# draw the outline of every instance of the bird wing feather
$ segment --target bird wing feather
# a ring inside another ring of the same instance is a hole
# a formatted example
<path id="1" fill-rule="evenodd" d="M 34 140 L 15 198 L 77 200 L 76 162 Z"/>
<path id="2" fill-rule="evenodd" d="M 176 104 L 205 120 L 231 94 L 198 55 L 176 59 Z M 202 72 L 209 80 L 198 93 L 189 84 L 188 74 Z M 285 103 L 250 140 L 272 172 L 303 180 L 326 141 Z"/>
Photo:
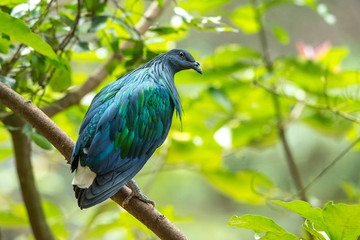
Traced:
<path id="1" fill-rule="evenodd" d="M 140 73 L 128 75 L 122 83 L 110 84 L 95 97 L 84 119 L 80 132 L 79 139 L 75 146 L 71 165 L 76 169 L 79 158 L 81 166 L 87 166 L 97 175 L 91 186 L 80 194 L 78 199 L 80 207 L 90 207 L 110 197 L 136 175 L 154 152 L 164 141 L 170 128 L 174 109 L 174 105 L 165 86 L 149 77 L 146 69 L 142 69 Z"/>

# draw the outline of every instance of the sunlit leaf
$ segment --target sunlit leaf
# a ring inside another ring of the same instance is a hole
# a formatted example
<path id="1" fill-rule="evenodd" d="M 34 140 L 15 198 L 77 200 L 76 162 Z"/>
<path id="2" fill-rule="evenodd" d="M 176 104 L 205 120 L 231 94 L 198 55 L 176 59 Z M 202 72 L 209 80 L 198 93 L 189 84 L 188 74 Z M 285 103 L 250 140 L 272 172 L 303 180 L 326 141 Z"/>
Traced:
<path id="1" fill-rule="evenodd" d="M 277 239 L 288 240 L 298 240 L 300 239 L 293 234 L 286 231 L 281 227 L 275 223 L 272 219 L 256 215 L 251 215 L 247 214 L 240 217 L 234 215 L 229 221 L 228 226 L 235 226 L 241 228 L 250 229 L 258 233 L 264 233 L 266 234 L 258 239 L 265 240 L 273 240 Z"/>
<path id="2" fill-rule="evenodd" d="M 10 44 L 11 46 L 11 41 L 8 41 L 10 40 L 4 38 L 0 38 L 0 53 L 8 54 L 9 48 Z"/>
<path id="3" fill-rule="evenodd" d="M 284 44 L 287 44 L 289 42 L 289 38 L 287 33 L 286 33 L 284 29 L 278 26 L 275 26 L 273 29 L 274 34 L 275 36 L 279 41 L 280 42 Z"/>
<path id="4" fill-rule="evenodd" d="M 23 226 L 28 224 L 28 220 L 27 219 L 20 216 L 14 214 L 10 212 L 6 212 L 0 211 L 0 225 L 5 226 Z"/>
<path id="5" fill-rule="evenodd" d="M 13 149 L 9 148 L 4 148 L 0 147 L 0 162 L 5 159 L 9 157 L 13 154 Z"/>
<path id="6" fill-rule="evenodd" d="M 317 230 L 312 222 L 311 222 L 308 221 L 303 224 L 303 228 L 312 236 L 314 240 L 326 240 L 326 239 L 323 234 L 327 234 L 326 233 L 322 231 L 322 233 L 319 233 L 321 232 Z"/>
<path id="7" fill-rule="evenodd" d="M 72 82 L 71 72 L 71 69 L 67 62 L 62 59 L 61 58 L 61 62 L 68 67 L 61 67 L 56 69 L 53 75 L 50 80 L 49 84 L 53 91 L 57 92 L 61 92 L 64 91 L 70 87 Z"/>
<path id="8" fill-rule="evenodd" d="M 360 204 L 349 205 L 341 203 L 335 204 L 332 202 L 328 202 L 325 207 L 321 210 L 320 208 L 312 208 L 309 203 L 302 201 L 295 201 L 287 203 L 279 201 L 272 201 L 291 210 L 297 213 L 312 222 L 315 226 L 320 227 L 319 231 L 324 231 L 328 236 L 331 239 L 347 240 L 356 239 L 360 236 L 360 223 L 358 220 L 360 217 Z M 312 228 L 308 223 L 305 227 L 305 229 Z"/>
<path id="9" fill-rule="evenodd" d="M 17 5 L 22 3 L 26 3 L 28 1 L 26 0 L 0 0 L 0 5 L 5 5 L 12 6 Z"/>
<path id="10" fill-rule="evenodd" d="M 202 13 L 211 12 L 211 10 L 218 10 L 220 7 L 225 5 L 231 1 L 229 0 L 210 0 L 212 1 L 204 0 L 185 0 L 187 1 L 182 1 L 179 3 L 180 7 L 190 11 L 190 10 L 194 10 L 198 11 Z"/>
<path id="11" fill-rule="evenodd" d="M 297 200 L 292 202 L 284 202 L 277 200 L 273 200 L 273 202 L 286 208 L 292 211 L 309 220 L 319 226 L 326 231 L 326 227 L 324 223 L 322 213 L 322 209 L 318 208 L 314 208 L 308 203 L 304 201 Z"/>
<path id="12" fill-rule="evenodd" d="M 324 224 L 327 226 L 328 232 L 330 239 L 334 239 L 349 240 L 357 239 L 360 235 L 360 204 L 349 205 L 341 203 L 337 204 L 331 203 L 333 202 L 328 202 L 324 208 L 322 212 L 324 220 Z"/>
<path id="13" fill-rule="evenodd" d="M 236 9 L 231 15 L 231 19 L 234 24 L 241 28 L 244 32 L 249 34 L 258 32 L 261 28 L 259 23 L 258 20 L 256 11 L 254 7 L 252 6 L 240 6 L 242 7 Z"/>
<path id="14" fill-rule="evenodd" d="M 31 47 L 36 51 L 52 59 L 57 60 L 57 56 L 49 44 L 45 42 L 36 34 L 31 31 L 22 20 L 13 17 L 4 12 L 0 11 L 0 22 L 3 24 L 0 24 L 0 32 L 4 33 L 12 38 L 25 44 Z"/>
<path id="15" fill-rule="evenodd" d="M 323 65 L 331 70 L 336 70 L 336 67 L 340 67 L 339 66 L 341 62 L 348 54 L 348 49 L 344 48 L 333 48 L 327 52 L 320 60 L 320 61 Z"/>

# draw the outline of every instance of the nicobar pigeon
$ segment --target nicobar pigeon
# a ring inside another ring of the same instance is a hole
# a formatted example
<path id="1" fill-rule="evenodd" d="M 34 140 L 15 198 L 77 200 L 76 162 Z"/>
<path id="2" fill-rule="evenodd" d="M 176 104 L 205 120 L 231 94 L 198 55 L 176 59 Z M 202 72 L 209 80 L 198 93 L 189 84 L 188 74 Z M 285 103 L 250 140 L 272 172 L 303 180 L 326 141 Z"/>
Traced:
<path id="1" fill-rule="evenodd" d="M 141 169 L 157 148 L 161 146 L 168 134 L 175 109 L 181 121 L 182 107 L 180 97 L 174 83 L 174 74 L 182 70 L 193 69 L 202 75 L 200 65 L 188 51 L 180 49 L 174 49 L 166 53 L 159 55 L 144 65 L 126 74 L 103 88 L 94 98 L 85 116 L 80 129 L 78 139 L 74 148 L 71 160 L 71 170 L 76 171 L 73 181 L 73 187 L 80 209 L 88 208 L 102 202 L 111 197 L 125 185 L 131 188 L 132 192 L 125 200 L 123 205 L 128 203 L 130 199 L 134 196 L 147 203 L 154 205 L 155 203 L 142 194 L 140 190 L 132 179 Z"/>

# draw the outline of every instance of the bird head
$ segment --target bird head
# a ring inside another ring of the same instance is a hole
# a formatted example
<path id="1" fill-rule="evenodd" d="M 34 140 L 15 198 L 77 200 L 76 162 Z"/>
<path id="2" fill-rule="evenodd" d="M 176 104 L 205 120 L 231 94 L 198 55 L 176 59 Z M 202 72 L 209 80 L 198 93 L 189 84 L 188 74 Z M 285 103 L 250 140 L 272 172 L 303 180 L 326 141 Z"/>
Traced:
<path id="1" fill-rule="evenodd" d="M 165 54 L 168 62 L 171 67 L 176 72 L 183 70 L 189 69 L 193 69 L 199 73 L 202 74 L 202 70 L 200 67 L 200 63 L 196 61 L 195 60 L 193 56 L 187 51 L 182 49 L 174 49 Z"/>

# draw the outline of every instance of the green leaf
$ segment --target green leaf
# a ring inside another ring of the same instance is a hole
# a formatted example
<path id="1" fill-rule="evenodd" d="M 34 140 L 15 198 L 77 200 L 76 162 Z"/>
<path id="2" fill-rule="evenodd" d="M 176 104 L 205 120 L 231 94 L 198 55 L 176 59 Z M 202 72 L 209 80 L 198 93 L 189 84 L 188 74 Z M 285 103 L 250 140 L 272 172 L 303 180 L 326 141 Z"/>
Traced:
<path id="1" fill-rule="evenodd" d="M 174 28 L 170 27 L 155 27 L 157 28 L 153 28 L 149 29 L 150 32 L 154 32 L 158 34 L 160 37 L 160 35 L 175 34 L 179 32 L 180 31 L 184 31 L 184 29 L 183 28 L 179 29 Z"/>
<path id="2" fill-rule="evenodd" d="M 209 90 L 210 95 L 211 95 L 216 102 L 221 105 L 224 109 L 228 111 L 232 111 L 233 109 L 233 107 L 231 101 L 230 101 L 222 90 L 217 88 L 211 87 Z"/>
<path id="3" fill-rule="evenodd" d="M 284 44 L 287 44 L 289 42 L 289 38 L 288 35 L 284 29 L 278 26 L 275 26 L 273 29 L 273 31 L 275 36 L 279 41 L 280 42 Z"/>
<path id="4" fill-rule="evenodd" d="M 0 225 L 3 226 L 21 226 L 29 224 L 27 219 L 14 214 L 10 212 L 4 212 L 0 211 Z"/>
<path id="5" fill-rule="evenodd" d="M 257 18 L 257 14 L 255 8 L 252 6 L 243 6 L 241 7 L 236 9 L 231 15 L 231 19 L 233 23 L 239 27 L 246 33 L 250 34 L 255 33 L 259 31 L 261 27 L 259 23 Z"/>
<path id="6" fill-rule="evenodd" d="M 327 52 L 326 55 L 321 58 L 320 61 L 324 66 L 333 71 L 336 70 L 336 67 L 339 67 L 341 63 L 341 62 L 348 54 L 348 49 L 344 48 L 333 48 Z"/>
<path id="7" fill-rule="evenodd" d="M 227 226 L 235 226 L 241 228 L 250 229 L 258 233 L 265 233 L 265 235 L 259 239 L 263 240 L 270 239 L 276 240 L 274 239 L 289 240 L 296 240 L 300 239 L 293 234 L 286 231 L 281 227 L 275 223 L 272 219 L 266 217 L 255 215 L 251 215 L 247 214 L 240 217 L 234 215 L 230 220 Z"/>
<path id="8" fill-rule="evenodd" d="M 62 92 L 66 90 L 71 86 L 72 80 L 70 69 L 71 69 L 69 64 L 63 59 L 60 59 L 61 63 L 65 66 L 64 67 L 56 68 L 55 72 L 54 73 L 49 82 L 49 84 L 52 90 L 56 92 Z"/>
<path id="9" fill-rule="evenodd" d="M 26 0 L 0 0 L 0 5 L 10 6 L 14 6 L 22 3 L 26 3 L 28 1 Z"/>
<path id="10" fill-rule="evenodd" d="M 91 19 L 91 26 L 89 30 L 89 32 L 96 32 L 106 27 L 106 22 L 108 18 L 108 16 L 96 16 Z"/>
<path id="11" fill-rule="evenodd" d="M 45 137 L 40 134 L 36 132 L 33 132 L 30 136 L 31 138 L 35 143 L 36 144 L 40 147 L 46 150 L 50 150 L 54 148 L 52 146 L 51 144 Z"/>
<path id="12" fill-rule="evenodd" d="M 31 47 L 36 51 L 54 60 L 57 60 L 57 57 L 51 46 L 41 39 L 37 34 L 33 33 L 27 25 L 21 20 L 11 16 L 8 14 L 0 11 L 0 32 L 7 34 L 8 36 Z"/>
<path id="13" fill-rule="evenodd" d="M 324 87 L 324 83 L 323 78 L 326 73 L 326 70 L 322 64 L 309 60 L 303 61 L 296 59 L 281 59 L 274 64 L 277 69 L 279 74 L 284 78 L 289 80 L 293 82 L 306 91 L 311 93 L 318 94 L 323 94 Z"/>
<path id="14" fill-rule="evenodd" d="M 313 231 L 318 231 L 321 230 L 326 232 L 330 239 L 335 240 L 350 240 L 357 239 L 360 235 L 360 204 L 349 205 L 341 203 L 339 204 L 335 204 L 332 202 L 327 203 L 323 210 L 319 208 L 312 208 L 310 204 L 306 202 L 302 201 L 295 201 L 287 203 L 276 200 L 273 202 L 285 207 L 292 211 L 293 211 L 315 224 L 316 230 L 314 228 L 310 223 L 306 223 L 304 227 L 307 230 L 312 234 L 317 234 Z M 318 239 L 322 239 L 319 236 Z M 318 230 L 318 226 L 320 229 Z"/>
<path id="15" fill-rule="evenodd" d="M 27 122 L 26 122 L 24 126 L 23 125 L 22 133 L 28 136 L 32 136 L 31 135 L 33 132 L 33 128 L 31 124 Z"/>
<path id="16" fill-rule="evenodd" d="M 322 214 L 322 210 L 319 208 L 314 208 L 307 202 L 298 200 L 291 202 L 284 202 L 277 200 L 275 200 L 271 201 L 290 210 L 309 220 L 318 225 L 324 230 L 326 230 L 326 227 L 323 221 Z"/>
<path id="17" fill-rule="evenodd" d="M 335 136 L 335 137 L 344 136 L 348 130 L 352 128 L 352 123 L 328 111 L 310 110 L 308 110 L 307 116 L 302 118 L 301 120 L 305 123 L 311 126 L 317 130 L 325 134 Z"/>
<path id="18" fill-rule="evenodd" d="M 187 0 L 183 1 L 179 1 L 179 6 L 187 10 L 193 11 L 192 10 L 198 11 L 201 13 L 205 13 L 209 11 L 213 11 L 215 12 L 219 11 L 219 7 L 220 8 L 224 5 L 230 2 L 232 0 L 213 0 L 209 1 L 205 0 Z"/>
<path id="19" fill-rule="evenodd" d="M 303 224 L 303 228 L 309 233 L 311 234 L 313 238 L 311 239 L 316 240 L 326 240 L 324 236 L 317 230 L 312 222 L 311 222 L 308 221 Z"/>
<path id="20" fill-rule="evenodd" d="M 90 50 L 89 46 L 89 42 L 80 41 L 76 43 L 73 47 L 73 51 L 76 53 L 89 52 Z"/>
<path id="21" fill-rule="evenodd" d="M 1 75 L 0 76 L 0 82 L 1 82 L 7 85 L 12 88 L 16 85 L 16 80 L 10 77 L 5 76 Z"/>
<path id="22" fill-rule="evenodd" d="M 9 46 L 11 45 L 11 41 L 8 41 L 10 40 L 4 38 L 0 38 L 0 53 L 8 54 Z"/>
<path id="23" fill-rule="evenodd" d="M 240 202 L 245 202 L 251 204 L 264 204 L 267 196 L 270 192 L 272 186 L 272 182 L 262 174 L 254 171 L 244 171 L 233 173 L 223 170 L 214 170 L 212 171 L 203 171 L 204 174 L 216 187 L 218 189 L 234 199 Z"/>
<path id="24" fill-rule="evenodd" d="M 328 202 L 324 208 L 322 212 L 324 220 L 328 230 L 328 234 L 330 239 L 339 240 L 352 240 L 357 239 L 360 235 L 360 204 L 348 205 L 343 203 L 335 204 L 332 202 Z"/>
<path id="25" fill-rule="evenodd" d="M 13 153 L 13 149 L 9 148 L 4 148 L 0 147 L 0 162 L 8 157 L 10 157 Z"/>

